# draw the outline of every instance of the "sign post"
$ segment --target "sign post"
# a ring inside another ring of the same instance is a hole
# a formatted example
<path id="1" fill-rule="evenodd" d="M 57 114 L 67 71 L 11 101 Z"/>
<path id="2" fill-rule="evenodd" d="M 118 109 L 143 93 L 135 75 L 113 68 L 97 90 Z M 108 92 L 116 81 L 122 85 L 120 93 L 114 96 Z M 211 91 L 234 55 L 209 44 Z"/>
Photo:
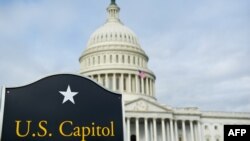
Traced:
<path id="1" fill-rule="evenodd" d="M 0 123 L 0 129 L 2 126 L 1 134 L 1 141 L 16 141 L 20 140 L 45 141 L 51 140 L 52 141 L 119 141 L 124 141 L 123 128 L 123 114 L 122 95 L 114 93 L 105 89 L 89 79 L 81 76 L 70 74 L 59 74 L 46 77 L 36 82 L 25 86 L 13 88 L 3 88 L 2 93 L 3 94 L 1 102 L 2 125 Z"/>

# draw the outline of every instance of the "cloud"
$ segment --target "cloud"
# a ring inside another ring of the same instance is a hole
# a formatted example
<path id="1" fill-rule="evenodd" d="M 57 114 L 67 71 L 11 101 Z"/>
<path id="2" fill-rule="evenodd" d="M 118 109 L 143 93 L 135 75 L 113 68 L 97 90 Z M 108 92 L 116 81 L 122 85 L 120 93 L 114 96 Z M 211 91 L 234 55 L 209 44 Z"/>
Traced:
<path id="1" fill-rule="evenodd" d="M 157 78 L 157 89 L 158 99 L 163 103 L 168 103 L 168 105 L 179 106 L 183 107 L 190 106 L 197 106 L 204 110 L 232 111 L 250 111 L 249 105 L 250 93 L 250 82 L 248 79 L 250 75 L 250 66 L 247 60 L 250 60 L 249 51 L 249 39 L 250 27 L 246 26 L 249 21 L 249 16 L 245 14 L 245 6 L 237 4 L 234 9 L 232 1 L 230 4 L 231 7 L 221 6 L 226 3 L 221 3 L 214 7 L 213 2 L 202 6 L 201 8 L 195 9 L 191 12 L 186 13 L 184 19 L 176 19 L 183 21 L 168 21 L 178 23 L 171 29 L 163 29 L 158 34 L 152 35 L 142 42 L 151 59 L 150 62 L 150 68 L 154 68 Z M 241 11 L 239 8 L 244 7 Z"/>
<path id="2" fill-rule="evenodd" d="M 17 2 L 2 6 L 0 13 L 0 31 L 1 61 L 0 69 L 1 77 L 0 84 L 15 85 L 35 79 L 49 73 L 62 72 L 66 71 L 69 72 L 77 72 L 78 66 L 77 60 L 80 53 L 74 53 L 79 50 L 74 48 L 70 49 L 73 46 L 79 46 L 79 41 L 73 42 L 72 37 L 75 34 L 79 34 L 83 31 L 77 32 L 71 25 L 77 25 L 77 13 L 73 5 L 69 5 L 68 3 L 59 3 L 33 2 L 29 3 L 21 2 Z"/>

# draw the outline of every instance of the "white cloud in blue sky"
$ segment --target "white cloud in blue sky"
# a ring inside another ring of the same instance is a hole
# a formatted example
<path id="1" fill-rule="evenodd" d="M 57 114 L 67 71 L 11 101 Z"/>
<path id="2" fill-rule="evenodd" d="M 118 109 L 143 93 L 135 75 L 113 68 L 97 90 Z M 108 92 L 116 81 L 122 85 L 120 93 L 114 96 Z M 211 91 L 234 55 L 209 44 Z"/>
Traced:
<path id="1" fill-rule="evenodd" d="M 180 0 L 176 1 L 166 0 L 116 0 L 121 9 L 120 17 L 124 24 L 131 28 L 137 34 L 143 48 L 150 58 L 149 66 L 155 73 L 157 77 L 157 97 L 161 103 L 176 107 L 197 106 L 204 110 L 233 111 L 250 111 L 250 29 L 250 0 Z M 0 84 L 9 86 L 18 85 L 34 80 L 48 74 L 63 72 L 78 72 L 79 68 L 78 58 L 86 46 L 87 41 L 90 35 L 94 30 L 105 22 L 106 16 L 106 8 L 109 4 L 109 0 L 20 0 L 1 0 L 0 5 Z"/>

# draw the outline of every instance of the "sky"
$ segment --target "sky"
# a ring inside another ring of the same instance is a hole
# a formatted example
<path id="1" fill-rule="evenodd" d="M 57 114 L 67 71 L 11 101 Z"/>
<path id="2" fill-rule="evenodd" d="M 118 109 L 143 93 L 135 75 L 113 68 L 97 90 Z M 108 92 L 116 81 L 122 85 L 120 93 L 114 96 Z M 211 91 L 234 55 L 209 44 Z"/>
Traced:
<path id="1" fill-rule="evenodd" d="M 153 0 L 117 0 L 117 3 L 121 9 L 120 14 L 120 18 L 124 24 L 130 28 L 136 33 L 142 47 L 149 57 L 149 68 L 156 74 L 156 93 L 158 101 L 163 104 L 173 107 L 198 107 L 203 111 L 249 112 L 250 112 L 250 10 L 250 0 Z M 105 11 L 110 2 L 109 0 L 0 0 L 0 86 L 5 86 L 10 87 L 24 85 L 44 76 L 56 73 L 78 73 L 80 66 L 78 60 L 85 48 L 90 35 L 100 26 L 105 22 L 107 15 Z"/>

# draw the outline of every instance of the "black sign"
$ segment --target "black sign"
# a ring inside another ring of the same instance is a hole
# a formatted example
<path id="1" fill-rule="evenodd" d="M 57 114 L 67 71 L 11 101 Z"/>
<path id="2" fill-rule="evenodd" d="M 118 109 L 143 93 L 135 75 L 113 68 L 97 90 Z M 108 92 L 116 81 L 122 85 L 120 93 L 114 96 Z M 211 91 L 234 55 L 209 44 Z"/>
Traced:
<path id="1" fill-rule="evenodd" d="M 27 86 L 12 88 L 5 88 L 5 94 L 4 106 L 4 110 L 1 141 L 123 141 L 123 121 L 122 98 L 120 94 L 113 93 L 103 88 L 87 78 L 80 76 L 69 74 L 60 74 L 47 77 Z"/>
<path id="2" fill-rule="evenodd" d="M 250 125 L 224 125 L 224 141 L 233 141 L 231 140 L 240 141 L 249 141 L 250 135 Z"/>

